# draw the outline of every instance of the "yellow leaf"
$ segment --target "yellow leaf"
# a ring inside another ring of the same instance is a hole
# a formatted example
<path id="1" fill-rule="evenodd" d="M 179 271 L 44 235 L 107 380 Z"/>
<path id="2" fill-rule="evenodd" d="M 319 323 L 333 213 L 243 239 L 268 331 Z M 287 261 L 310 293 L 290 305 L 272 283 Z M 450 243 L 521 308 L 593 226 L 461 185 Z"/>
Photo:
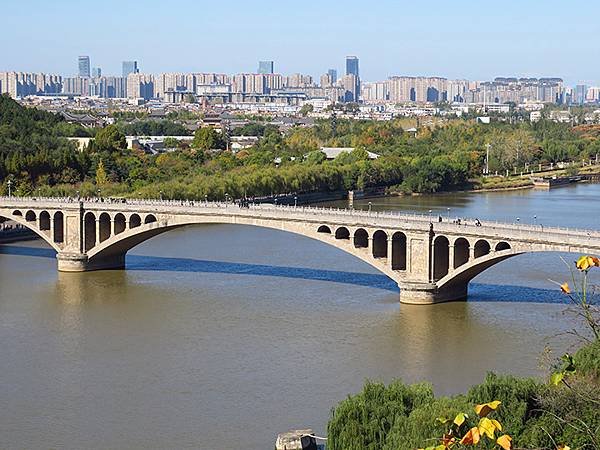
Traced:
<path id="1" fill-rule="evenodd" d="M 458 413 L 460 414 L 457 414 L 453 422 L 453 423 L 459 427 L 465 422 L 466 418 L 469 416 L 463 413 Z"/>
<path id="2" fill-rule="evenodd" d="M 562 293 L 566 294 L 570 294 L 571 292 L 569 285 L 566 282 L 560 285 L 561 291 Z"/>
<path id="3" fill-rule="evenodd" d="M 496 430 L 501 431 L 502 431 L 502 426 L 497 420 L 493 419 L 491 419 L 491 421 L 494 426 Z"/>
<path id="4" fill-rule="evenodd" d="M 512 438 L 508 435 L 502 435 L 497 439 L 496 443 L 505 450 L 511 450 L 512 448 Z"/>
<path id="5" fill-rule="evenodd" d="M 501 403 L 501 402 L 497 400 L 488 403 L 477 405 L 474 407 L 475 411 L 480 417 L 484 417 L 488 415 L 492 411 L 496 410 Z"/>
<path id="6" fill-rule="evenodd" d="M 473 427 L 466 433 L 460 441 L 461 444 L 466 445 L 477 445 L 480 440 L 480 435 L 479 430 L 477 427 Z"/>
<path id="7" fill-rule="evenodd" d="M 494 439 L 495 427 L 493 423 L 489 418 L 483 417 L 480 421 L 478 426 L 479 432 L 482 435 L 487 435 L 490 439 Z"/>
<path id="8" fill-rule="evenodd" d="M 562 444 L 557 447 L 557 450 L 570 450 L 570 447 L 565 444 Z"/>
<path id="9" fill-rule="evenodd" d="M 588 255 L 584 255 L 579 258 L 576 262 L 576 268 L 582 271 L 586 271 L 588 270 L 592 267 L 600 267 L 600 260 L 599 258 Z"/>

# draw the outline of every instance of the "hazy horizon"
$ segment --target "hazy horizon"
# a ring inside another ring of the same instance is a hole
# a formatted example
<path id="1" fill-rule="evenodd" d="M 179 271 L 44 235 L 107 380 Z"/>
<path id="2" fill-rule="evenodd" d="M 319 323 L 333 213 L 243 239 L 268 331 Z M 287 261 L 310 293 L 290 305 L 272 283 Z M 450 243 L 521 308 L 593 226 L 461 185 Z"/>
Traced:
<path id="1" fill-rule="evenodd" d="M 596 20 L 600 12 L 600 5 L 573 0 L 567 9 L 557 0 L 520 2 L 509 0 L 485 7 L 473 0 L 439 1 L 416 5 L 411 2 L 384 0 L 371 4 L 350 0 L 338 5 L 306 0 L 303 7 L 295 7 L 272 0 L 251 3 L 234 0 L 226 4 L 202 1 L 182 0 L 175 7 L 155 0 L 122 2 L 106 0 L 102 9 L 82 8 L 73 0 L 58 0 L 53 3 L 31 0 L 26 7 L 13 1 L 3 7 L 4 16 L 9 19 L 0 32 L 3 41 L 12 43 L 0 50 L 0 71 L 11 70 L 76 75 L 78 55 L 90 55 L 91 67 L 101 67 L 103 75 L 120 75 L 122 60 L 137 60 L 142 73 L 178 72 L 219 72 L 223 73 L 256 72 L 259 60 L 274 60 L 276 73 L 306 73 L 316 78 L 332 67 L 344 73 L 346 55 L 356 55 L 360 60 L 361 78 L 366 81 L 382 80 L 394 75 L 445 77 L 451 79 L 489 80 L 499 76 L 534 77 L 562 77 L 567 84 L 600 85 L 600 59 L 595 44 L 600 36 Z"/>

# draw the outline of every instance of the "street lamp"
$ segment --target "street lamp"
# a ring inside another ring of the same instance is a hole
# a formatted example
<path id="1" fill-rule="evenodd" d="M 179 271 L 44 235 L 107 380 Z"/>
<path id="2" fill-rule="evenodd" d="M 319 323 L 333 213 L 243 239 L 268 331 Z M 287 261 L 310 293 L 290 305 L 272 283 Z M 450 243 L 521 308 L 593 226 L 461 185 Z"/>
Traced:
<path id="1" fill-rule="evenodd" d="M 12 180 L 9 179 L 7 182 L 8 188 L 8 192 L 10 198 L 12 195 L 12 189 L 11 191 L 12 185 Z"/>
<path id="2" fill-rule="evenodd" d="M 227 206 L 228 203 L 228 197 L 229 195 L 226 191 L 225 196 L 225 202 Z"/>
<path id="3" fill-rule="evenodd" d="M 432 210 L 430 209 L 428 210 L 429 216 L 429 221 L 431 224 L 431 218 Z"/>
<path id="4" fill-rule="evenodd" d="M 537 225 L 537 215 L 534 215 L 533 217 L 534 221 L 534 225 Z"/>
<path id="5" fill-rule="evenodd" d="M 208 201 L 208 197 L 207 194 L 204 195 L 205 202 L 207 205 Z"/>
<path id="6" fill-rule="evenodd" d="M 368 211 L 370 215 L 372 207 L 372 202 L 368 202 Z"/>
<path id="7" fill-rule="evenodd" d="M 76 192 L 77 200 L 80 200 L 80 192 L 78 189 Z"/>
<path id="8" fill-rule="evenodd" d="M 163 194 L 162 190 L 160 191 L 159 192 L 159 197 L 162 202 L 163 199 Z"/>
<path id="9" fill-rule="evenodd" d="M 101 189 L 98 189 L 97 192 L 97 196 L 100 197 L 101 195 Z"/>
<path id="10" fill-rule="evenodd" d="M 294 196 L 294 207 L 297 207 L 297 196 Z"/>
<path id="11" fill-rule="evenodd" d="M 448 207 L 447 209 L 447 213 L 448 223 L 450 220 L 450 207 Z"/>

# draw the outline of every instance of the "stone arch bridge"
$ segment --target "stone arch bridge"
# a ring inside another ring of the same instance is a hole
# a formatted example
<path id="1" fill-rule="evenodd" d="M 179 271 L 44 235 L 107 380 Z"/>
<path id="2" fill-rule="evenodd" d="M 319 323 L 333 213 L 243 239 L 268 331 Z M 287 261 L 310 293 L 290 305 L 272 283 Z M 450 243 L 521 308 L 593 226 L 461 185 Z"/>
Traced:
<path id="1" fill-rule="evenodd" d="M 82 201 L 75 199 L 54 199 L 3 197 L 0 201 L 0 217 L 12 220 L 34 231 L 57 252 L 58 270 L 68 272 L 124 268 L 127 251 L 144 241 L 172 229 L 195 224 L 236 224 L 266 227 L 307 236 L 346 251 L 376 268 L 398 283 L 400 290 L 400 302 L 426 304 L 467 298 L 468 282 L 484 270 L 501 261 L 526 252 L 555 251 L 585 253 L 600 253 L 600 232 L 485 222 L 476 227 L 473 220 L 466 225 L 435 221 L 432 225 L 428 216 L 303 207 L 275 206 L 265 204 L 242 208 L 230 203 L 137 200 L 117 201 Z"/>

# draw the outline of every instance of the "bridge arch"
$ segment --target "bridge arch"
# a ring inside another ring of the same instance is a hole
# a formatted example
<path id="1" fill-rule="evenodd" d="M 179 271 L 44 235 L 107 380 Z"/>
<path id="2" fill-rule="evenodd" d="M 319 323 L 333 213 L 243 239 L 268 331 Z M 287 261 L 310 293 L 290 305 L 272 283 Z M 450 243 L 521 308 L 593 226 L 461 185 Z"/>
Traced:
<path id="1" fill-rule="evenodd" d="M 22 216 L 22 212 L 19 210 L 14 210 L 12 214 L 12 215 L 17 216 Z"/>
<path id="2" fill-rule="evenodd" d="M 495 247 L 495 251 L 500 251 L 512 249 L 509 243 L 504 241 L 501 241 L 497 243 Z"/>
<path id="3" fill-rule="evenodd" d="M 56 211 L 53 216 L 53 241 L 56 243 L 64 243 L 64 214 L 60 211 Z"/>
<path id="4" fill-rule="evenodd" d="M 359 228 L 354 232 L 353 243 L 355 248 L 368 248 L 368 244 L 369 238 L 368 232 L 363 228 Z"/>
<path id="5" fill-rule="evenodd" d="M 490 253 L 491 247 L 488 241 L 483 239 L 480 239 L 475 243 L 474 248 L 474 258 L 479 258 L 486 255 Z"/>
<path id="6" fill-rule="evenodd" d="M 350 233 L 347 227 L 340 227 L 336 229 L 335 236 L 336 239 L 342 239 L 349 240 L 350 238 Z"/>
<path id="7" fill-rule="evenodd" d="M 25 219 L 28 222 L 35 222 L 37 218 L 35 213 L 33 210 L 29 210 L 26 212 Z"/>
<path id="8" fill-rule="evenodd" d="M 388 253 L 388 236 L 386 232 L 382 230 L 378 230 L 373 234 L 372 247 L 372 254 L 374 258 L 387 258 L 388 256 L 387 251 Z"/>
<path id="9" fill-rule="evenodd" d="M 124 232 L 126 229 L 126 220 L 125 215 L 121 213 L 117 213 L 114 217 L 114 234 L 117 235 Z"/>
<path id="10" fill-rule="evenodd" d="M 108 267 L 102 261 L 124 261 L 124 255 L 134 247 L 151 238 L 172 230 L 188 226 L 219 223 L 231 225 L 231 221 L 212 218 L 208 220 L 204 218 L 186 220 L 183 222 L 166 224 L 160 219 L 156 222 L 141 225 L 133 229 L 128 229 L 121 233 L 113 235 L 107 240 L 98 244 L 87 252 L 88 261 L 91 269 Z M 307 232 L 306 227 L 301 224 L 292 224 L 283 230 L 279 224 L 256 224 L 252 219 L 246 222 L 236 221 L 234 225 L 257 226 L 292 233 L 320 241 L 352 255 L 382 272 L 398 283 L 396 275 L 389 266 L 379 262 L 368 253 L 355 250 L 350 242 L 339 245 L 339 240 L 327 233 L 320 233 L 313 228 L 311 232 Z M 344 228 L 348 233 L 348 241 L 350 234 L 348 229 L 343 226 L 337 229 Z"/>
<path id="11" fill-rule="evenodd" d="M 140 215 L 136 214 L 132 214 L 129 218 L 129 228 L 131 229 L 139 227 L 142 223 Z"/>
<path id="12" fill-rule="evenodd" d="M 320 225 L 316 232 L 323 233 L 331 234 L 331 230 L 329 226 L 325 225 Z"/>
<path id="13" fill-rule="evenodd" d="M 470 260 L 466 263 L 460 266 L 455 270 L 449 273 L 442 278 L 438 280 L 436 284 L 439 289 L 450 287 L 456 285 L 465 285 L 475 277 L 487 269 L 500 262 L 512 257 L 525 253 L 525 251 L 516 251 L 512 249 L 493 252 Z"/>
<path id="14" fill-rule="evenodd" d="M 96 218 L 93 212 L 87 212 L 84 217 L 84 248 L 86 252 L 92 249 L 96 244 Z"/>
<path id="15" fill-rule="evenodd" d="M 46 211 L 42 211 L 39 215 L 39 227 L 41 231 L 50 231 L 51 227 L 51 219 L 50 214 Z"/>
<path id="16" fill-rule="evenodd" d="M 405 234 L 401 232 L 395 232 L 392 236 L 392 270 L 406 270 L 407 266 L 407 239 Z"/>
<path id="17" fill-rule="evenodd" d="M 53 240 L 47 233 L 41 231 L 37 225 L 37 222 L 33 221 L 26 221 L 22 214 L 20 210 L 15 210 L 10 214 L 4 213 L 0 213 L 0 217 L 10 220 L 32 231 L 42 239 L 52 248 L 58 253 L 61 249 Z"/>
<path id="18" fill-rule="evenodd" d="M 453 268 L 456 269 L 469 261 L 469 257 L 470 245 L 468 240 L 464 238 L 460 237 L 454 241 L 454 249 Z"/>
<path id="19" fill-rule="evenodd" d="M 110 238 L 111 234 L 111 216 L 105 212 L 100 214 L 98 221 L 98 239 L 100 243 Z"/>
<path id="20" fill-rule="evenodd" d="M 152 214 L 149 214 L 145 216 L 144 223 L 145 224 L 153 223 L 157 221 L 156 217 Z"/>
<path id="21" fill-rule="evenodd" d="M 450 265 L 449 264 L 449 242 L 448 237 L 441 235 L 435 237 L 434 243 L 433 260 L 433 279 L 437 280 L 441 279 L 448 274 Z"/>

